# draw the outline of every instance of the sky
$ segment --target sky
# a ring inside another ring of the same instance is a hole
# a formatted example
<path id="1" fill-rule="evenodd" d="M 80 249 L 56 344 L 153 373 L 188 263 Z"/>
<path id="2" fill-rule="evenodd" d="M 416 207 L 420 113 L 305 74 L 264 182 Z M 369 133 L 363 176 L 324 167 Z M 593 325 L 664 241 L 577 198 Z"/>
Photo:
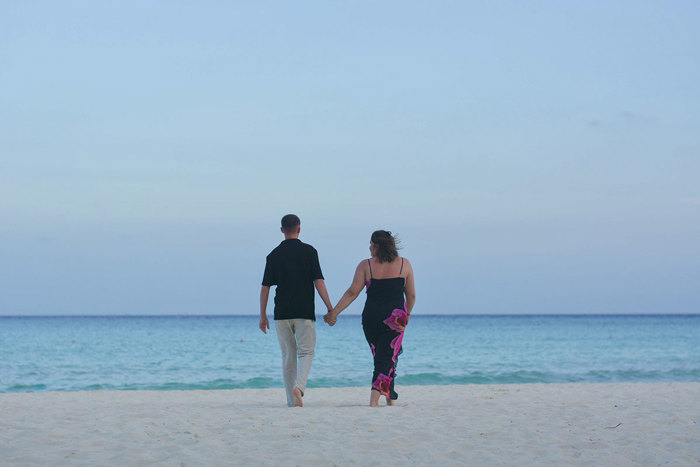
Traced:
<path id="1" fill-rule="evenodd" d="M 281 241 L 279 218 L 290 212 L 302 217 L 301 239 L 317 248 L 332 301 L 336 302 L 350 283 L 356 265 L 368 256 L 369 237 L 376 228 L 396 232 L 416 272 L 416 314 L 700 313 L 700 3 L 693 1 L 374 2 L 64 1 L 0 2 L 0 315 L 50 315 L 257 314 L 265 255 Z M 360 314 L 365 299 L 361 296 L 345 313 Z"/>

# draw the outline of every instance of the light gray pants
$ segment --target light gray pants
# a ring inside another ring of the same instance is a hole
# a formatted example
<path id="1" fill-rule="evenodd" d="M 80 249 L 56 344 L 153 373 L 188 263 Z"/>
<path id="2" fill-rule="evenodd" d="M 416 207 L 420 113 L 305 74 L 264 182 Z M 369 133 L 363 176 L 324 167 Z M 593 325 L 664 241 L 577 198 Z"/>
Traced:
<path id="1" fill-rule="evenodd" d="M 308 319 L 289 319 L 287 320 L 275 320 L 276 331 L 282 352 L 283 374 L 288 406 L 294 406 L 293 388 L 299 388 L 303 394 L 306 390 L 308 375 L 310 371 L 316 340 L 315 322 Z"/>

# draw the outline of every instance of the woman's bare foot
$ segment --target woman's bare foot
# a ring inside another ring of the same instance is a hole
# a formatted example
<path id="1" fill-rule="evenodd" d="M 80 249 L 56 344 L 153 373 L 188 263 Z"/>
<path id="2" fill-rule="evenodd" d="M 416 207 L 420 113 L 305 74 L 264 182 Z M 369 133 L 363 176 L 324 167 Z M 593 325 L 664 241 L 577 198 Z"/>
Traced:
<path id="1" fill-rule="evenodd" d="M 371 390 L 370 401 L 370 407 L 378 407 L 379 405 L 379 399 L 381 394 L 377 391 L 375 390 Z"/>
<path id="2" fill-rule="evenodd" d="M 293 390 L 294 402 L 294 406 L 297 407 L 303 407 L 302 393 L 300 389 L 298 388 L 294 388 Z"/>
<path id="3" fill-rule="evenodd" d="M 395 405 L 393 400 L 390 399 L 390 397 L 386 397 L 386 405 L 389 406 L 393 406 Z"/>

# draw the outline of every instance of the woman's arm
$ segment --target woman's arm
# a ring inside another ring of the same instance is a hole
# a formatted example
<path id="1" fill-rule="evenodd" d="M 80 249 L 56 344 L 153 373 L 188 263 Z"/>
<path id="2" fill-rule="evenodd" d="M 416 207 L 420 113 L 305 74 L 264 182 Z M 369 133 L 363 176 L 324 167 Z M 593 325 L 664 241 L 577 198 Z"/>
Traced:
<path id="1" fill-rule="evenodd" d="M 410 315 L 411 312 L 415 303 L 416 297 L 413 269 L 409 261 L 405 259 L 405 262 L 408 266 L 408 270 L 406 278 L 405 290 L 406 300 L 407 313 Z"/>
<path id="2" fill-rule="evenodd" d="M 338 315 L 350 305 L 358 296 L 365 284 L 367 267 L 366 265 L 366 261 L 362 261 L 357 267 L 354 276 L 353 280 L 350 286 L 333 309 L 328 319 L 334 322 Z"/>

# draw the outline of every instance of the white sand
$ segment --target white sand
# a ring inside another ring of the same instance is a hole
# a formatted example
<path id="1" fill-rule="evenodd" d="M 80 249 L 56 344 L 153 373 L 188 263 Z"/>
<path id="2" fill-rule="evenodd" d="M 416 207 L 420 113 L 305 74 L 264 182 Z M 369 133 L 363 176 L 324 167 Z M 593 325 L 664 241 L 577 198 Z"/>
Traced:
<path id="1" fill-rule="evenodd" d="M 357 465 L 654 465 L 700 465 L 700 383 L 628 383 L 622 384 L 547 384 L 396 387 L 401 396 L 399 407 L 367 408 L 368 388 L 308 389 L 304 408 L 286 408 L 282 389 L 214 391 L 130 391 L 0 394 L 0 465 Z"/>

